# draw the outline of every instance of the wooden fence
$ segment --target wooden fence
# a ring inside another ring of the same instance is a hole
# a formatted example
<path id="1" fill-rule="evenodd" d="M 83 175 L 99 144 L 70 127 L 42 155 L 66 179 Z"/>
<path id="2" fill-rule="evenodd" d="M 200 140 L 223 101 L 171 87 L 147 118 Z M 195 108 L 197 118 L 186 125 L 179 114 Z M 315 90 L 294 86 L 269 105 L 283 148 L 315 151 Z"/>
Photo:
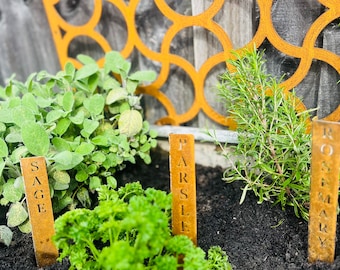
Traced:
<path id="1" fill-rule="evenodd" d="M 218 81 L 218 77 L 226 68 L 224 63 L 231 49 L 240 49 L 250 47 L 255 43 L 258 48 L 266 50 L 267 66 L 268 72 L 278 77 L 286 75 L 282 84 L 287 92 L 294 88 L 303 103 L 300 109 L 307 108 L 318 108 L 317 114 L 319 118 L 335 121 L 340 121 L 340 93 L 338 84 L 340 68 L 340 30 L 339 23 L 340 11 L 338 1 L 314 0 L 190 0 L 129 0 L 13 0 L 0 2 L 0 53 L 1 57 L 0 72 L 0 84 L 4 84 L 6 78 L 15 72 L 22 81 L 29 73 L 43 69 L 54 72 L 64 65 L 66 61 L 73 61 L 78 53 L 85 53 L 100 61 L 106 51 L 117 50 L 132 61 L 133 69 L 153 69 L 160 75 L 153 84 L 143 88 L 146 119 L 153 123 L 204 127 L 221 126 L 230 126 L 232 122 L 225 116 L 225 109 L 217 98 L 215 87 Z"/>

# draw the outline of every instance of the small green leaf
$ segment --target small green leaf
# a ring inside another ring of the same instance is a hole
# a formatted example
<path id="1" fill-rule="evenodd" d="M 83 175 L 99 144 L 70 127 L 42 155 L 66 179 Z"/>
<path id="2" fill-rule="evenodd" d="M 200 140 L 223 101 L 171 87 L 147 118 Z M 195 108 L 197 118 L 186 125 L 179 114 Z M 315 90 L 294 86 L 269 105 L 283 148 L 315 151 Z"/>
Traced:
<path id="1" fill-rule="evenodd" d="M 85 170 L 81 170 L 77 172 L 75 177 L 78 182 L 83 182 L 88 179 L 88 175 L 89 176 L 87 172 Z"/>
<path id="2" fill-rule="evenodd" d="M 22 205 L 21 203 L 17 202 L 11 205 L 9 210 L 7 213 L 7 226 L 10 227 L 15 227 L 21 224 L 27 220 L 28 216 L 28 214 L 26 210 Z"/>
<path id="3" fill-rule="evenodd" d="M 130 146 L 127 135 L 125 134 L 120 134 L 118 138 L 119 140 L 119 147 L 125 150 L 125 151 L 129 151 L 130 147 Z"/>
<path id="4" fill-rule="evenodd" d="M 9 143 L 16 143 L 24 141 L 22 139 L 21 132 L 19 130 L 15 130 L 13 129 L 12 128 L 11 133 L 10 133 L 5 137 L 5 141 Z"/>
<path id="5" fill-rule="evenodd" d="M 47 153 L 49 149 L 50 144 L 49 137 L 47 133 L 43 127 L 37 123 L 33 122 L 29 123 L 24 124 L 22 127 L 21 133 L 23 141 L 29 152 L 34 155 L 39 156 L 45 156 Z"/>
<path id="6" fill-rule="evenodd" d="M 4 225 L 0 225 L 0 243 L 2 243 L 6 245 L 7 247 L 9 246 L 11 242 L 13 237 L 13 233 L 8 227 Z"/>
<path id="7" fill-rule="evenodd" d="M 69 142 L 72 151 L 76 151 L 75 150 L 80 144 L 82 140 L 81 136 L 78 136 L 76 137 L 71 140 L 67 140 L 67 142 Z"/>
<path id="8" fill-rule="evenodd" d="M 120 113 L 120 104 L 112 104 L 108 106 L 108 107 L 110 114 L 115 115 Z"/>
<path id="9" fill-rule="evenodd" d="M 105 161 L 106 157 L 104 153 L 100 152 L 95 152 L 94 154 L 93 152 L 92 159 L 93 161 L 101 163 Z"/>
<path id="10" fill-rule="evenodd" d="M 89 188 L 92 190 L 94 190 L 100 187 L 101 185 L 101 179 L 97 176 L 92 176 L 94 177 L 90 177 L 90 183 Z"/>
<path id="11" fill-rule="evenodd" d="M 32 91 L 33 81 L 33 80 L 36 75 L 36 73 L 31 73 L 33 74 L 30 74 L 26 80 L 25 85 L 25 86 L 27 90 L 27 92 L 31 92 Z"/>
<path id="12" fill-rule="evenodd" d="M 18 227 L 21 232 L 26 234 L 31 232 L 32 230 L 31 224 L 29 219 L 28 219 L 23 223 L 18 226 Z"/>
<path id="13" fill-rule="evenodd" d="M 63 107 L 66 112 L 68 112 L 72 111 L 72 110 L 74 103 L 74 98 L 73 93 L 72 91 L 68 91 L 64 94 L 62 104 L 63 102 Z"/>
<path id="14" fill-rule="evenodd" d="M 16 188 L 15 187 L 14 185 L 15 179 L 9 179 L 3 186 L 3 197 L 10 202 L 17 202 L 21 199 L 23 194 L 21 190 Z"/>
<path id="15" fill-rule="evenodd" d="M 249 187 L 248 183 L 243 189 L 239 204 L 242 204 L 244 202 L 247 192 L 249 188 Z"/>
<path id="16" fill-rule="evenodd" d="M 150 142 L 151 147 L 154 148 L 156 147 L 158 143 L 156 139 L 151 139 Z"/>
<path id="17" fill-rule="evenodd" d="M 0 201 L 0 205 L 6 206 L 10 203 L 9 202 L 7 199 L 3 198 L 1 198 Z"/>
<path id="18" fill-rule="evenodd" d="M 2 108 L 0 111 L 0 121 L 4 123 L 13 123 L 13 118 L 12 109 L 10 108 Z"/>
<path id="19" fill-rule="evenodd" d="M 136 93 L 135 92 L 137 88 L 139 83 L 138 81 L 128 80 L 127 79 L 126 87 L 126 91 L 130 94 Z"/>
<path id="20" fill-rule="evenodd" d="M 37 80 L 40 81 L 49 77 L 49 75 L 47 71 L 45 70 L 41 70 L 43 71 L 39 71 L 37 75 Z"/>
<path id="21" fill-rule="evenodd" d="M 75 73 L 75 70 L 76 72 L 74 65 L 70 62 L 68 62 L 65 64 L 65 68 L 64 68 L 66 75 L 70 76 L 71 78 L 72 80 Z"/>
<path id="22" fill-rule="evenodd" d="M 66 132 L 70 125 L 71 121 L 70 119 L 66 118 L 62 118 L 58 120 L 56 127 L 54 131 L 59 135 L 62 135 Z"/>
<path id="23" fill-rule="evenodd" d="M 146 143 L 148 139 L 146 135 L 144 134 L 142 134 L 141 136 L 140 134 L 139 141 L 141 144 L 145 144 Z"/>
<path id="24" fill-rule="evenodd" d="M 69 170 L 73 168 L 79 164 L 83 160 L 83 156 L 78 153 L 71 152 L 69 151 L 64 151 L 59 153 L 58 153 L 54 156 L 54 160 L 56 163 L 56 168 L 59 170 Z"/>
<path id="25" fill-rule="evenodd" d="M 75 104 L 74 104 L 76 108 L 82 105 L 85 99 L 86 99 L 86 95 L 85 93 L 81 91 L 76 91 L 78 92 L 75 92 L 74 96 L 75 100 Z"/>
<path id="26" fill-rule="evenodd" d="M 96 64 L 96 61 L 91 57 L 87 55 L 82 54 L 78 54 L 80 55 L 77 55 L 77 58 L 82 64 L 87 65 L 92 64 Z"/>
<path id="27" fill-rule="evenodd" d="M 4 168 L 6 164 L 6 162 L 2 159 L 0 159 L 0 175 L 2 175 Z M 2 193 L 2 189 L 3 189 L 1 186 L 3 184 L 1 180 L 0 179 L 0 195 Z"/>
<path id="28" fill-rule="evenodd" d="M 25 193 L 25 189 L 24 184 L 23 176 L 18 176 L 14 181 L 13 186 L 23 194 Z"/>
<path id="29" fill-rule="evenodd" d="M 85 118 L 85 114 L 83 110 L 78 110 L 75 115 L 69 116 L 69 118 L 71 121 L 73 123 L 77 125 L 78 125 L 82 124 Z"/>
<path id="30" fill-rule="evenodd" d="M 121 134 L 125 134 L 126 136 L 131 137 L 135 135 L 141 131 L 143 126 L 143 120 L 142 116 L 139 111 L 135 110 L 127 110 L 122 113 L 119 119 L 118 124 L 118 128 Z"/>
<path id="31" fill-rule="evenodd" d="M 8 155 L 8 150 L 7 143 L 3 140 L 5 139 L 0 138 L 0 157 L 7 157 Z"/>
<path id="32" fill-rule="evenodd" d="M 35 98 L 32 93 L 27 93 L 23 95 L 22 100 L 22 105 L 23 105 L 31 110 L 33 113 L 38 114 L 39 112 L 38 106 L 36 102 Z"/>
<path id="33" fill-rule="evenodd" d="M 11 97 L 11 99 L 9 99 L 9 103 L 8 107 L 11 108 L 17 108 L 22 106 L 21 103 L 21 98 L 18 96 L 14 97 Z"/>
<path id="34" fill-rule="evenodd" d="M 130 75 L 129 78 L 131 80 L 141 82 L 145 81 L 147 82 L 151 82 L 155 80 L 157 76 L 155 72 L 154 71 L 150 71 L 146 70 L 147 71 L 138 71 Z"/>
<path id="35" fill-rule="evenodd" d="M 150 156 L 149 155 L 145 155 L 143 159 L 144 163 L 148 165 L 151 164 L 151 160 L 152 161 Z"/>
<path id="36" fill-rule="evenodd" d="M 107 78 L 105 78 L 103 85 L 103 89 L 106 90 L 114 89 L 115 88 L 120 87 L 120 83 L 116 80 L 110 76 L 107 76 Z"/>
<path id="37" fill-rule="evenodd" d="M 106 178 L 107 182 L 107 183 L 111 188 L 116 189 L 117 187 L 117 181 L 113 176 L 109 176 Z"/>
<path id="38" fill-rule="evenodd" d="M 52 178 L 57 182 L 61 184 L 69 184 L 70 182 L 70 175 L 65 171 L 59 170 L 55 170 L 52 175 Z"/>
<path id="39" fill-rule="evenodd" d="M 76 148 L 75 152 L 76 152 L 84 156 L 90 154 L 95 148 L 95 146 L 91 143 L 83 142 Z"/>
<path id="40" fill-rule="evenodd" d="M 96 63 L 93 63 L 85 65 L 82 67 L 77 71 L 76 72 L 76 80 L 80 80 L 86 78 L 87 78 L 97 72 L 99 69 L 98 65 Z"/>
<path id="41" fill-rule="evenodd" d="M 52 205 L 53 207 L 53 211 L 55 212 L 59 212 L 69 205 L 71 205 L 73 202 L 73 198 L 71 196 L 66 193 L 68 195 L 63 196 L 60 200 L 60 198 L 54 200 Z"/>
<path id="42" fill-rule="evenodd" d="M 91 115 L 98 115 L 102 113 L 105 105 L 105 99 L 102 95 L 98 94 L 95 94 L 88 99 L 84 100 L 84 107 L 89 111 Z"/>
<path id="43" fill-rule="evenodd" d="M 93 163 L 89 165 L 86 169 L 87 173 L 91 175 L 92 174 L 93 174 L 97 171 L 98 167 L 96 164 Z"/>
<path id="44" fill-rule="evenodd" d="M 106 155 L 106 159 L 102 164 L 105 169 L 113 168 L 117 166 L 117 164 L 121 164 L 123 162 L 123 158 L 122 157 L 117 155 L 113 153 L 108 153 L 110 154 Z"/>
<path id="45" fill-rule="evenodd" d="M 97 128 L 99 126 L 99 122 L 95 120 L 85 119 L 84 118 L 83 129 L 81 131 L 82 136 L 86 138 L 88 138 Z"/>
<path id="46" fill-rule="evenodd" d="M 131 64 L 125 60 L 121 54 L 119 52 L 115 51 L 110 51 L 112 52 L 108 52 L 105 56 L 104 70 L 106 74 L 113 72 L 119 74 L 125 79 L 130 70 Z"/>
<path id="47" fill-rule="evenodd" d="M 129 105 L 134 108 L 138 108 L 139 105 L 140 107 L 140 96 L 129 96 L 128 101 Z"/>
<path id="48" fill-rule="evenodd" d="M 106 136 L 102 135 L 99 135 L 91 139 L 91 142 L 96 145 L 104 146 L 108 146 L 109 142 L 108 143 L 108 138 Z"/>
<path id="49" fill-rule="evenodd" d="M 54 122 L 59 119 L 65 116 L 65 112 L 62 110 L 51 110 L 53 111 L 49 111 L 46 116 L 46 123 L 50 123 Z"/>
<path id="50" fill-rule="evenodd" d="M 58 137 L 54 137 L 51 141 L 56 150 L 60 152 L 63 151 L 69 151 L 71 150 L 71 146 L 69 142 L 66 140 L 62 138 Z"/>
<path id="51" fill-rule="evenodd" d="M 140 147 L 140 151 L 145 152 L 149 151 L 151 147 L 150 143 L 146 143 L 144 144 Z"/>
<path id="52" fill-rule="evenodd" d="M 4 123 L 0 122 L 0 135 L 1 135 L 6 132 L 7 127 L 6 126 Z"/>
<path id="53" fill-rule="evenodd" d="M 38 96 L 36 97 L 36 101 L 37 105 L 41 108 L 45 108 L 48 107 L 52 104 L 53 100 L 52 98 L 44 98 L 40 96 Z"/>
<path id="54" fill-rule="evenodd" d="M 105 120 L 106 121 L 102 121 L 99 126 L 96 130 L 96 134 L 103 135 L 104 133 L 104 135 L 111 132 L 112 130 L 113 132 L 113 128 L 112 123 L 109 122 Z"/>
<path id="55" fill-rule="evenodd" d="M 82 187 L 83 188 L 80 188 L 76 195 L 78 200 L 79 200 L 83 207 L 88 208 L 90 207 L 91 203 L 91 201 L 88 190 L 86 188 Z"/>
<path id="56" fill-rule="evenodd" d="M 27 123 L 30 123 L 35 122 L 35 117 L 32 111 L 32 110 L 27 107 L 23 106 L 19 106 L 12 109 L 13 116 L 13 120 L 15 124 L 21 127 Z"/>
<path id="57" fill-rule="evenodd" d="M 120 104 L 119 109 L 119 113 L 124 113 L 122 112 L 127 111 L 131 109 L 129 102 L 124 102 Z"/>
<path id="58" fill-rule="evenodd" d="M 98 86 L 99 78 L 98 74 L 95 74 L 91 75 L 88 79 L 87 84 L 89 89 L 91 93 L 94 93 Z"/>
<path id="59" fill-rule="evenodd" d="M 106 104 L 109 105 L 118 101 L 126 99 L 128 95 L 127 91 L 123 88 L 119 87 L 114 89 L 109 92 L 106 98 Z"/>
<path id="60" fill-rule="evenodd" d="M 54 182 L 53 189 L 56 190 L 67 190 L 69 188 L 69 184 L 65 184 L 57 182 Z"/>
<path id="61" fill-rule="evenodd" d="M 10 160 L 11 160 L 13 164 L 16 164 L 20 162 L 20 159 L 26 156 L 28 152 L 27 149 L 28 148 L 24 146 L 20 146 L 16 148 L 12 151 L 12 152 L 10 156 Z"/>
<path id="62" fill-rule="evenodd" d="M 149 136 L 152 138 L 157 138 L 158 134 L 159 133 L 155 130 L 150 130 L 149 132 Z"/>

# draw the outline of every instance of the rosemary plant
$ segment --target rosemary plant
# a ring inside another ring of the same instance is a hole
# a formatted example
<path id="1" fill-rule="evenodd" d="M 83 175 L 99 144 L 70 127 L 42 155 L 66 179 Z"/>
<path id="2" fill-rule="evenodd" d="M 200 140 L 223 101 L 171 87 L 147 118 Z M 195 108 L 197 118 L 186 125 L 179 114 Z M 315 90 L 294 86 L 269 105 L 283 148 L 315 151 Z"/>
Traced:
<path id="1" fill-rule="evenodd" d="M 241 204 L 246 196 L 247 191 L 252 190 L 258 198 L 259 202 L 268 201 L 281 204 L 283 209 L 287 206 L 293 206 L 296 215 L 307 220 L 308 216 L 310 178 L 311 136 L 308 132 L 308 126 L 310 114 L 310 110 L 299 113 L 295 110 L 296 106 L 296 97 L 294 92 L 285 94 L 279 80 L 265 72 L 265 61 L 263 57 L 263 52 L 253 50 L 246 51 L 241 55 L 234 52 L 234 59 L 229 61 L 230 69 L 223 74 L 218 88 L 219 94 L 225 103 L 229 113 L 237 123 L 238 145 L 227 146 L 233 148 L 232 154 L 223 154 L 233 163 L 232 168 L 226 170 L 222 179 L 229 183 L 240 180 L 245 184 L 241 199 Z M 227 145 L 221 145 L 223 149 Z"/>

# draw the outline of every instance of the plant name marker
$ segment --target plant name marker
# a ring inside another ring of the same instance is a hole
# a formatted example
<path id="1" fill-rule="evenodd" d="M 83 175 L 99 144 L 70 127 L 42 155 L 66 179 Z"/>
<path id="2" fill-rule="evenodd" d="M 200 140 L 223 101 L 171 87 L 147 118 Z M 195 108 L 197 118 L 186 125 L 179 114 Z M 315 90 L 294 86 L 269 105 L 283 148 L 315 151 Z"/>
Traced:
<path id="1" fill-rule="evenodd" d="M 58 251 L 54 245 L 51 238 L 54 234 L 54 220 L 50 195 L 46 165 L 44 157 L 30 157 L 28 158 L 22 158 L 20 161 L 21 169 L 24 180 L 26 199 L 29 212 L 30 221 L 32 228 L 32 236 L 37 264 L 40 268 L 55 263 L 58 256 Z"/>
<path id="2" fill-rule="evenodd" d="M 331 263 L 334 261 L 336 232 L 338 195 L 339 181 L 340 155 L 340 123 L 317 120 L 313 121 L 311 176 L 310 200 L 309 221 L 308 252 L 308 259 L 310 263 L 321 261 Z"/>
<path id="3" fill-rule="evenodd" d="M 175 235 L 181 234 L 189 237 L 196 246 L 197 244 L 197 225 L 196 202 L 196 185 L 195 166 L 194 143 L 194 136 L 191 134 L 169 134 L 170 154 L 170 170 L 171 192 L 173 197 L 172 202 L 172 230 Z"/>

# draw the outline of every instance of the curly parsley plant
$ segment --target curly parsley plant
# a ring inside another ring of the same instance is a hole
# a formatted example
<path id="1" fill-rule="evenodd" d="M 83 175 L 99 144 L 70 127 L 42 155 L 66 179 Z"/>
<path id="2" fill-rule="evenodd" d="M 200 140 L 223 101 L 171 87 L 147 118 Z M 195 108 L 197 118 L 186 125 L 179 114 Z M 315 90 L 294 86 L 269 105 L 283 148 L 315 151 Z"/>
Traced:
<path id="1" fill-rule="evenodd" d="M 171 194 L 151 188 L 143 190 L 139 182 L 132 182 L 118 189 L 106 185 L 99 188 L 99 205 L 92 210 L 86 209 L 76 209 L 68 212 L 58 218 L 55 223 L 56 234 L 53 238 L 57 248 L 61 250 L 59 260 L 68 257 L 71 264 L 71 269 L 115 269 L 119 270 L 142 269 L 159 269 L 176 270 L 183 266 L 183 269 L 200 270 L 210 269 L 231 270 L 231 266 L 224 251 L 217 247 L 212 247 L 208 253 L 208 258 L 205 258 L 205 252 L 194 244 L 187 236 L 181 235 L 173 236 L 169 227 L 171 212 Z"/>

